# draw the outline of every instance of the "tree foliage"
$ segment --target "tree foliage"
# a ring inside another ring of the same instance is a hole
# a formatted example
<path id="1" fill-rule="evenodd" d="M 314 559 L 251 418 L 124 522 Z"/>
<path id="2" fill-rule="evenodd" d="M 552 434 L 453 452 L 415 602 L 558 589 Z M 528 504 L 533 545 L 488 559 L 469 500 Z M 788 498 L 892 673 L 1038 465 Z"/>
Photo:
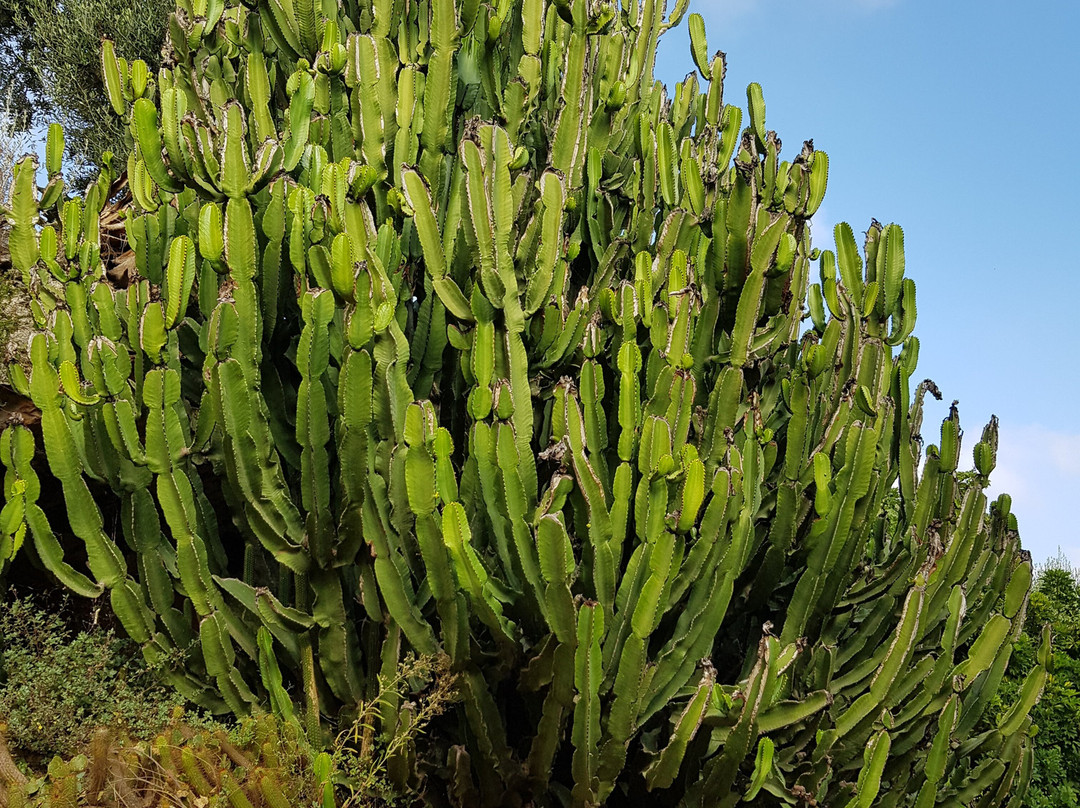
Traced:
<path id="1" fill-rule="evenodd" d="M 1080 660 L 1080 572 L 1062 553 L 1038 568 L 1029 604 L 1024 633 L 1017 641 L 1011 666 L 992 714 L 996 716 L 1005 710 L 1019 692 L 1024 677 L 1037 664 L 1036 651 L 1044 625 L 1050 624 L 1053 634 L 1053 666 L 1042 698 L 1032 713 L 1032 719 L 1038 730 L 1033 739 L 1034 761 L 1031 786 L 1022 804 L 1027 808 L 1076 808 L 1080 803 Z"/>
<path id="2" fill-rule="evenodd" d="M 56 121 L 64 124 L 69 152 L 69 171 L 88 177 L 88 167 L 96 166 L 103 152 L 110 151 L 122 160 L 127 155 L 124 121 L 113 113 L 108 103 L 100 63 L 101 40 L 105 37 L 115 41 L 118 53 L 128 59 L 142 58 L 153 71 L 161 62 L 161 51 L 169 16 L 175 5 L 171 0 L 0 0 L 0 93 L 12 93 L 16 116 L 21 128 L 42 130 L 45 122 Z"/>

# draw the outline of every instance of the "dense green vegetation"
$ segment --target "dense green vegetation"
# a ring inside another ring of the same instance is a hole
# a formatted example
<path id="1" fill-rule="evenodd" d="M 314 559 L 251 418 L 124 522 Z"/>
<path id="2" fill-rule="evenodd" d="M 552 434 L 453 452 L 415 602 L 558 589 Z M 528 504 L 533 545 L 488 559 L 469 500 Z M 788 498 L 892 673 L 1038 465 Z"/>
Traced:
<path id="1" fill-rule="evenodd" d="M 128 162 L 106 161 L 83 195 L 71 196 L 63 178 L 64 132 L 50 128 L 42 189 L 31 158 L 17 166 L 7 216 L 12 265 L 32 294 L 31 367 L 11 366 L 12 384 L 41 411 L 40 431 L 16 424 L 0 436 L 5 502 L 0 518 L 0 574 L 20 552 L 80 596 L 103 599 L 148 663 L 188 700 L 211 712 L 261 716 L 311 744 L 306 764 L 324 792 L 339 771 L 343 785 L 440 805 L 840 805 L 1002 804 L 1023 794 L 1032 772 L 1031 716 L 1050 666 L 1048 638 L 1041 639 L 1008 702 L 998 698 L 1024 620 L 1031 574 L 1006 495 L 989 504 L 985 492 L 996 460 L 997 422 L 984 428 L 967 473 L 956 407 L 923 451 L 922 401 L 934 384 L 911 385 L 917 365 L 915 285 L 905 274 L 902 229 L 873 222 L 860 249 L 849 224 L 836 226 L 834 250 L 811 243 L 809 222 L 825 195 L 829 159 L 810 143 L 784 161 L 758 85 L 747 88 L 747 114 L 723 98 L 724 55 L 709 55 L 702 18 L 689 16 L 695 72 L 669 93 L 651 74 L 658 37 L 682 20 L 687 5 L 556 0 L 375 2 L 181 0 L 168 28 L 170 57 L 159 72 L 103 43 L 102 78 L 110 106 L 130 132 Z M 113 273 L 121 227 L 101 219 L 126 182 L 124 274 Z"/>
<path id="2" fill-rule="evenodd" d="M 97 727 L 115 728 L 138 738 L 149 739 L 166 725 L 173 707 L 183 704 L 172 688 L 165 687 L 143 663 L 136 645 L 108 630 L 72 631 L 65 625 L 64 611 L 29 599 L 14 599 L 8 595 L 0 609 L 0 669 L 3 675 L 0 687 L 0 719 L 5 725 L 6 742 L 22 752 L 36 755 L 46 760 L 56 755 L 71 757 L 87 747 Z"/>
<path id="3" fill-rule="evenodd" d="M 999 694 L 994 713 L 999 715 L 1017 696 L 1024 676 L 1036 663 L 1036 652 L 1043 625 L 1050 624 L 1054 639 L 1053 665 L 1042 698 L 1031 714 L 1038 731 L 1033 740 L 1035 754 L 1031 787 L 1022 805 L 1031 808 L 1072 808 L 1080 804 L 1080 571 L 1073 567 L 1063 554 L 1038 568 L 1028 610 L 1024 631 L 1016 643 L 1008 675 Z"/>
<path id="4" fill-rule="evenodd" d="M 352 724 L 338 726 L 336 735 L 310 738 L 297 717 L 282 719 L 266 713 L 256 719 L 220 721 L 188 705 L 141 661 L 135 645 L 99 623 L 110 616 L 97 610 L 88 613 L 8 593 L 0 609 L 0 803 L 6 808 L 75 806 L 72 795 L 89 805 L 161 805 L 161 797 L 170 805 L 235 805 L 239 788 L 252 806 L 381 806 L 409 804 L 387 775 L 403 746 L 416 740 L 458 697 L 455 678 L 443 658 L 406 658 L 391 677 L 381 682 L 381 698 L 361 705 Z M 417 708 L 410 731 L 388 741 L 371 732 L 387 699 L 409 699 Z M 273 800 L 280 791 L 284 802 Z"/>

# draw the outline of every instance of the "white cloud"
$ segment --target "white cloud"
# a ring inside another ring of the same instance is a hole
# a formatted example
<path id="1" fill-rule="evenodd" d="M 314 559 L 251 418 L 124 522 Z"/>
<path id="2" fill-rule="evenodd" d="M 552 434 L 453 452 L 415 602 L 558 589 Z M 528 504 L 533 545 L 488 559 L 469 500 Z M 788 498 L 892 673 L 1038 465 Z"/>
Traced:
<path id="1" fill-rule="evenodd" d="M 997 466 L 992 475 L 991 496 L 1007 492 L 1013 499 L 1012 511 L 1017 516 L 1023 545 L 1038 562 L 1056 556 L 1060 547 L 1074 564 L 1080 565 L 1080 521 L 1075 510 L 1080 503 L 1080 433 L 1055 430 L 1036 424 L 1018 426 L 1003 425 L 1000 430 Z"/>
<path id="2" fill-rule="evenodd" d="M 1058 435 L 1051 448 L 1051 458 L 1056 469 L 1067 475 L 1074 476 L 1080 476 L 1080 435 Z"/>

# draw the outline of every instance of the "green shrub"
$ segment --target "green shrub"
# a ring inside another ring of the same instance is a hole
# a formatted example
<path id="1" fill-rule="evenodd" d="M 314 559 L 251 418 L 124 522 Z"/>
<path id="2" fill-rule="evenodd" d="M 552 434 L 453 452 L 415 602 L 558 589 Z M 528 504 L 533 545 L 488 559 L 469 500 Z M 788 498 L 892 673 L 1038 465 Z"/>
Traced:
<path id="1" fill-rule="evenodd" d="M 77 632 L 68 627 L 63 611 L 44 609 L 31 599 L 14 599 L 0 604 L 0 634 L 3 644 L 1 663 L 6 677 L 0 686 L 0 720 L 6 722 L 8 742 L 15 748 L 47 758 L 54 755 L 71 756 L 87 745 L 95 729 L 102 726 L 125 732 L 135 738 L 149 738 L 168 723 L 170 711 L 183 702 L 173 690 L 157 681 L 154 672 L 146 667 L 137 645 L 116 635 L 114 630 L 92 627 Z"/>
<path id="2" fill-rule="evenodd" d="M 1050 624 L 1053 637 L 1053 664 L 1041 699 L 1032 711 L 1031 718 L 1037 730 L 1033 738 L 1034 755 L 1030 788 L 1022 803 L 1025 808 L 1074 808 L 1080 801 L 1080 644 L 1080 571 L 1073 567 L 1063 554 L 1043 564 L 1037 571 L 1024 625 L 1024 632 L 1016 641 L 1010 666 L 983 729 L 991 729 L 997 719 L 1012 703 L 1021 689 L 1024 678 L 1038 662 L 1036 650 L 1044 625 Z"/>
<path id="3" fill-rule="evenodd" d="M 70 637 L 56 614 L 44 615 L 25 599 L 4 613 L 0 628 L 9 629 L 12 621 L 26 627 L 9 636 L 13 643 L 28 643 L 11 655 L 18 681 L 40 676 L 40 685 L 65 691 L 50 702 L 37 688 L 16 687 L 0 689 L 0 713 L 9 723 L 0 722 L 0 804 L 8 808 L 16 791 L 30 797 L 27 806 L 56 805 L 57 796 L 76 794 L 89 804 L 124 802 L 156 792 L 170 805 L 244 806 L 230 790 L 239 789 L 252 805 L 278 808 L 282 805 L 363 808 L 413 805 L 425 784 L 407 780 L 417 753 L 417 743 L 432 722 L 460 697 L 447 657 L 407 657 L 392 675 L 380 682 L 380 695 L 363 705 L 328 746 L 322 734 L 311 739 L 297 718 L 261 714 L 224 725 L 163 699 L 160 687 L 140 674 L 123 688 L 107 686 L 96 700 L 84 684 L 106 681 L 102 668 L 139 668 L 125 653 L 129 644 L 104 631 L 82 632 L 69 642 L 66 654 L 57 651 Z M 410 719 L 392 732 L 381 731 L 386 709 L 394 701 Z M 28 665 L 26 656 L 42 654 L 43 665 Z M 60 680 L 64 677 L 80 680 L 75 688 Z M 148 712 L 141 720 L 133 720 L 136 709 Z M 279 792 L 286 802 L 270 801 Z M 18 710 L 20 697 L 31 701 Z M 85 711 L 79 703 L 94 705 Z"/>

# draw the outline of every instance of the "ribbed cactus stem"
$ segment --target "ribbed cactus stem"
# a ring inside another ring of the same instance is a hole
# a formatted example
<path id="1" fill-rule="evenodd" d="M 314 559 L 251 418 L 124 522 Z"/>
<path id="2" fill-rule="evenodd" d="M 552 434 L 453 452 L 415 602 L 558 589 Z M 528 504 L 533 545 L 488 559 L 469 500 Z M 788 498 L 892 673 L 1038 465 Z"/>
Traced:
<path id="1" fill-rule="evenodd" d="M 224 730 L 220 730 L 214 733 L 214 742 L 228 758 L 235 767 L 242 769 L 249 769 L 253 767 L 254 763 L 248 754 L 247 754 L 230 741 L 227 734 Z"/>
<path id="2" fill-rule="evenodd" d="M 305 730 L 313 743 L 320 743 L 322 734 L 318 685 L 316 679 L 314 653 L 312 644 L 309 636 L 305 634 L 300 637 L 301 668 L 304 686 L 305 705 L 304 720 Z"/>
<path id="3" fill-rule="evenodd" d="M 213 793 L 214 789 L 207 777 L 206 771 L 201 764 L 195 752 L 188 746 L 184 746 L 180 751 L 181 764 L 184 780 L 197 796 L 208 797 Z"/>
<path id="4" fill-rule="evenodd" d="M 232 808 L 253 808 L 253 804 L 243 789 L 233 776 L 226 770 L 221 771 L 221 786 L 224 791 L 229 803 Z"/>
<path id="5" fill-rule="evenodd" d="M 30 797 L 26 792 L 25 786 L 18 786 L 13 784 L 6 787 L 6 792 L 5 797 L 7 801 L 6 808 L 26 808 L 31 804 Z"/>
<path id="6" fill-rule="evenodd" d="M 242 580 L 247 584 L 252 585 L 254 581 L 256 552 L 255 547 L 249 544 L 244 546 L 244 558 L 242 576 Z"/>
<path id="7" fill-rule="evenodd" d="M 0 723 L 0 785 L 20 788 L 28 782 L 27 778 L 17 767 L 7 745 L 6 736 L 7 726 Z"/>
<path id="8" fill-rule="evenodd" d="M 259 779 L 259 787 L 261 795 L 269 808 L 289 808 L 290 804 L 288 800 L 276 782 L 272 773 L 268 772 Z"/>
<path id="9" fill-rule="evenodd" d="M 93 796 L 101 794 L 104 789 L 109 770 L 109 755 L 111 744 L 111 734 L 108 728 L 100 727 L 94 731 L 90 747 L 90 764 L 85 786 L 88 793 Z"/>

